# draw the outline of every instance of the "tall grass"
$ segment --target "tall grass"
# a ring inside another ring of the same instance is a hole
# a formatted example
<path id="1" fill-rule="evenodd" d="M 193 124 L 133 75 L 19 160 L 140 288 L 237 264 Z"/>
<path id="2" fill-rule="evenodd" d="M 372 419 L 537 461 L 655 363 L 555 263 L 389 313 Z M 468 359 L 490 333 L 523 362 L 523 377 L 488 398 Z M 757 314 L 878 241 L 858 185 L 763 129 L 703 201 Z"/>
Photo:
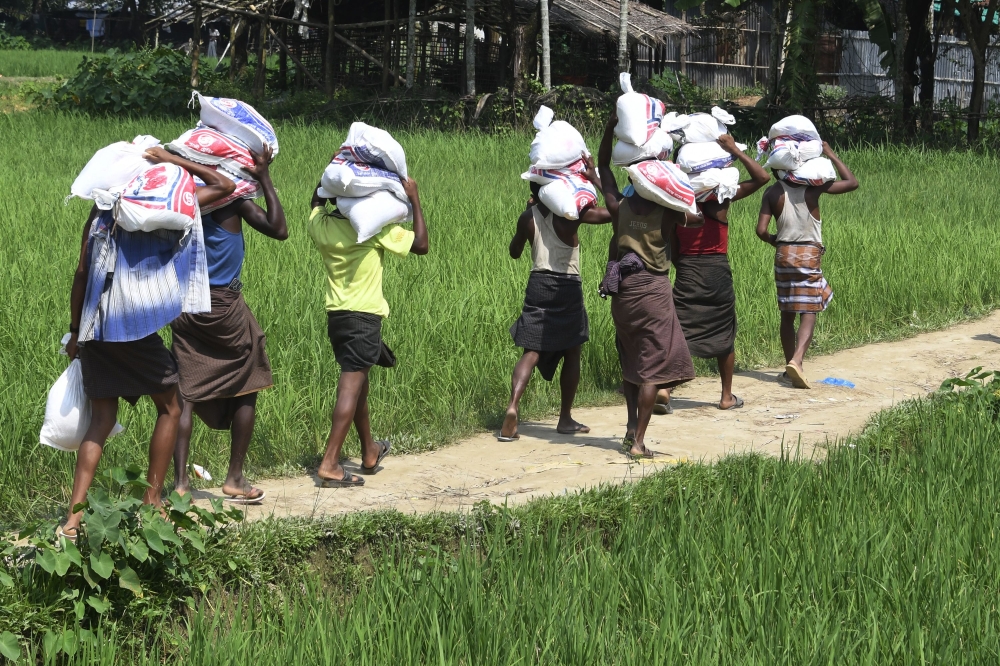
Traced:
<path id="1" fill-rule="evenodd" d="M 1000 570 L 1000 455 L 996 396 L 985 395 L 957 403 L 911 403 L 889 414 L 880 428 L 837 448 L 818 464 L 792 458 L 732 457 L 715 466 L 688 465 L 627 486 L 615 486 L 495 514 L 482 533 L 471 528 L 457 547 L 385 548 L 352 554 L 366 575 L 358 585 L 322 576 L 322 563 L 293 584 L 208 601 L 179 628 L 166 628 L 155 640 L 147 663 L 157 662 L 163 645 L 175 645 L 177 662 L 190 665 L 285 664 L 776 664 L 988 664 L 1000 659 L 1000 619 L 995 602 Z M 132 653 L 103 647 L 92 663 L 134 663 Z M 340 558 L 342 546 L 333 539 L 328 548 Z"/>
<path id="2" fill-rule="evenodd" d="M 430 256 L 387 260 L 386 291 L 392 313 L 383 330 L 401 363 L 394 370 L 374 370 L 371 398 L 375 433 L 393 437 L 397 451 L 418 450 L 497 423 L 509 388 L 509 373 L 518 355 L 507 331 L 521 307 L 529 262 L 508 259 L 507 246 L 528 191 L 521 179 L 529 137 L 421 132 L 400 134 L 413 176 L 419 181 L 431 238 Z M 858 193 L 824 200 L 825 269 L 837 295 L 830 310 L 820 317 L 814 349 L 821 352 L 899 336 L 983 312 L 997 304 L 1000 277 L 987 270 L 1000 250 L 1000 239 L 983 213 L 1000 203 L 994 180 L 1000 161 L 990 156 L 901 149 L 867 149 L 844 153 L 863 184 Z M 101 120 L 33 113 L 0 117 L 0 145 L 14 147 L 5 151 L 0 208 L 6 232 L 0 251 L 0 287 L 6 301 L 0 311 L 0 522 L 14 522 L 65 503 L 72 480 L 73 456 L 44 449 L 36 443 L 47 389 L 66 365 L 55 352 L 68 324 L 68 295 L 88 202 L 61 202 L 77 172 L 98 147 L 145 132 L 170 140 L 189 126 L 178 121 Z M 262 394 L 248 469 L 252 474 L 279 473 L 313 462 L 324 443 L 338 372 L 325 333 L 323 267 L 306 234 L 309 197 L 322 168 L 343 137 L 345 130 L 321 125 L 288 124 L 279 128 L 281 151 L 273 166 L 275 181 L 289 216 L 291 239 L 277 244 L 248 230 L 248 257 L 244 275 L 246 297 L 266 332 L 276 385 Z M 753 236 L 759 198 L 734 205 L 731 217 L 731 258 L 735 273 L 740 329 L 737 343 L 738 363 L 746 368 L 780 359 L 771 250 Z M 610 228 L 582 230 L 584 286 L 591 322 L 591 342 L 585 347 L 580 401 L 608 400 L 620 379 L 608 304 L 597 297 Z M 123 405 L 119 417 L 128 430 L 105 447 L 109 465 L 144 460 L 153 410 L 142 401 L 136 409 Z M 228 437 L 196 425 L 193 460 L 221 471 L 228 456 Z M 535 417 L 558 405 L 558 387 L 535 379 L 525 398 L 526 415 Z M 349 439 L 347 452 L 356 452 L 357 442 Z"/>
<path id="3" fill-rule="evenodd" d="M 73 51 L 49 49 L 39 50 L 16 51 L 0 50 L 0 76 L 7 77 L 68 77 L 75 73 L 83 55 L 91 55 L 89 51 Z"/>

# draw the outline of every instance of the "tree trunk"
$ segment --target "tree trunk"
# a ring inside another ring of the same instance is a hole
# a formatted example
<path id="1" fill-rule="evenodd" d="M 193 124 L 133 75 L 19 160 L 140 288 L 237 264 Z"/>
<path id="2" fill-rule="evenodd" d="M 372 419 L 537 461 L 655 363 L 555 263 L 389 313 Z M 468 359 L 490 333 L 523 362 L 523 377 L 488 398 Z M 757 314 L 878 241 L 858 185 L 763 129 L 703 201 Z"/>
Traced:
<path id="1" fill-rule="evenodd" d="M 190 83 L 192 88 L 197 89 L 200 85 L 199 68 L 202 10 L 200 3 L 196 3 L 195 8 L 193 22 L 193 47 L 191 53 L 191 72 Z"/>
<path id="2" fill-rule="evenodd" d="M 618 39 L 618 66 L 619 72 L 629 72 L 628 49 L 628 16 L 629 12 L 628 5 L 628 0 L 620 0 L 619 24 Z"/>
<path id="3" fill-rule="evenodd" d="M 934 68 L 936 56 L 928 17 L 932 15 L 932 0 L 910 0 L 908 7 L 908 16 L 910 27 L 909 46 L 912 50 L 917 65 L 912 72 L 914 86 L 919 85 L 919 101 L 921 122 L 925 124 L 930 120 L 930 113 L 933 109 L 935 78 Z M 913 117 L 913 126 L 915 130 L 916 117 Z"/>
<path id="4" fill-rule="evenodd" d="M 475 0 L 466 0 L 465 43 L 465 75 L 466 81 L 465 94 L 472 96 L 476 95 L 476 71 L 475 20 L 476 4 Z"/>
<path id="5" fill-rule="evenodd" d="M 242 75 L 248 60 L 249 32 L 248 20 L 241 18 L 236 20 L 233 25 L 235 26 L 231 31 L 231 43 L 230 80 L 233 81 Z"/>
<path id="6" fill-rule="evenodd" d="M 783 51 L 785 28 L 784 16 L 786 9 L 786 0 L 773 0 L 771 23 L 771 55 L 768 76 L 768 84 L 770 100 L 772 104 L 776 103 L 779 89 L 779 67 Z"/>
<path id="7" fill-rule="evenodd" d="M 327 24 L 328 28 L 327 41 L 325 52 L 324 72 L 325 74 L 325 91 L 328 97 L 332 97 L 334 90 L 334 65 L 336 42 L 334 35 L 335 29 L 335 4 L 336 0 L 328 0 L 327 12 Z"/>
<path id="8" fill-rule="evenodd" d="M 416 0 L 409 0 L 409 5 L 407 31 L 407 56 L 406 79 L 406 88 L 411 89 L 414 84 L 415 73 L 416 25 Z"/>
<path id="9" fill-rule="evenodd" d="M 979 138 L 980 122 L 980 115 L 982 111 L 984 95 L 986 60 L 984 55 L 980 49 L 972 48 L 974 70 L 967 127 L 967 140 L 970 146 L 977 143 Z M 970 48 L 973 42 L 970 38 Z"/>
<path id="10" fill-rule="evenodd" d="M 980 125 L 985 89 L 985 72 L 993 21 L 997 12 L 998 0 L 990 0 L 986 11 L 982 12 L 982 7 L 971 3 L 959 3 L 958 8 L 961 21 L 966 33 L 969 48 L 973 57 L 974 70 L 967 126 L 967 142 L 972 145 L 978 142 Z"/>
<path id="11" fill-rule="evenodd" d="M 540 0 L 539 4 L 540 18 L 541 41 L 542 83 L 545 90 L 547 91 L 551 89 L 551 59 L 549 24 L 549 0 Z"/>
<path id="12" fill-rule="evenodd" d="M 384 0 L 384 15 L 385 23 L 383 33 L 382 66 L 382 74 L 381 89 L 383 94 L 388 94 L 390 76 L 389 71 L 390 40 L 391 30 L 390 24 L 391 14 L 391 0 Z"/>
<path id="13" fill-rule="evenodd" d="M 287 90 L 287 65 L 288 59 L 287 54 L 284 49 L 279 49 L 279 77 L 278 84 L 281 90 Z M 288 24 L 283 22 L 279 24 L 278 30 L 280 39 L 287 44 L 287 30 Z"/>
<path id="14" fill-rule="evenodd" d="M 532 12 L 529 22 L 525 25 L 518 27 L 518 35 L 515 60 L 516 68 L 516 74 L 515 87 L 519 92 L 524 90 L 525 82 L 536 68 L 537 56 L 536 44 L 540 27 L 540 11 Z"/>
<path id="15" fill-rule="evenodd" d="M 262 16 L 259 21 L 259 28 L 257 48 L 257 58 L 256 69 L 252 91 L 254 96 L 258 99 L 263 99 L 266 87 L 266 60 L 267 56 L 266 47 L 268 35 L 268 22 L 266 17 Z"/>

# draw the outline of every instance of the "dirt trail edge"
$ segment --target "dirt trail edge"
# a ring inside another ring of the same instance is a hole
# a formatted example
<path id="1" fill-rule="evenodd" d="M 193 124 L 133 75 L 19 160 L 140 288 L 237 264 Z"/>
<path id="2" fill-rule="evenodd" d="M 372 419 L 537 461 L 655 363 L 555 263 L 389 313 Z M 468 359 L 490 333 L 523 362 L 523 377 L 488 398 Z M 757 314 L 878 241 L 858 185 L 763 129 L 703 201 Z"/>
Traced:
<path id="1" fill-rule="evenodd" d="M 625 405 L 576 410 L 575 419 L 592 427 L 589 435 L 557 435 L 554 421 L 521 423 L 519 441 L 500 444 L 493 434 L 483 433 L 437 451 L 388 457 L 378 475 L 367 477 L 364 488 L 323 488 L 314 476 L 268 480 L 255 484 L 268 493 L 262 505 L 247 507 L 248 517 L 324 516 L 362 510 L 393 508 L 406 513 L 464 509 L 479 501 L 517 504 L 541 496 L 571 492 L 605 483 L 628 482 L 682 461 L 712 461 L 726 454 L 753 451 L 775 454 L 801 441 L 801 453 L 809 456 L 814 446 L 860 431 L 872 413 L 936 389 L 945 378 L 964 374 L 973 367 L 1000 368 L 1000 316 L 1000 311 L 981 320 L 897 342 L 874 344 L 808 360 L 806 370 L 815 388 L 799 391 L 778 380 L 781 370 L 760 370 L 737 374 L 733 392 L 746 400 L 743 410 L 718 411 L 719 385 L 716 377 L 699 378 L 676 391 L 673 415 L 652 417 L 646 443 L 660 455 L 645 464 L 630 463 L 621 452 L 620 441 L 625 431 Z M 825 377 L 844 378 L 856 384 L 854 389 L 816 384 Z M 195 491 L 195 498 L 221 497 L 221 489 Z M 345 467 L 356 472 L 359 460 L 345 461 Z"/>

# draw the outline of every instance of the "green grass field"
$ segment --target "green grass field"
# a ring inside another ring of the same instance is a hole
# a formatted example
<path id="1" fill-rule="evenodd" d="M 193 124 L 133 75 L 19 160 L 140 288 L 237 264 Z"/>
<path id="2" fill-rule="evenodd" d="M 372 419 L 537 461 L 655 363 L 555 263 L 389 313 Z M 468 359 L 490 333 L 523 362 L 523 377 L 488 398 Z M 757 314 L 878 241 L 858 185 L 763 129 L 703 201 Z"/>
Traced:
<path id="1" fill-rule="evenodd" d="M 384 332 L 400 361 L 398 368 L 374 372 L 371 398 L 375 433 L 392 437 L 398 451 L 411 451 L 443 444 L 459 435 L 496 426 L 509 390 L 509 372 L 518 355 L 507 331 L 519 312 L 530 262 L 507 257 L 507 244 L 527 195 L 523 172 L 530 137 L 401 132 L 412 175 L 419 181 L 431 236 L 431 255 L 387 262 L 387 296 L 393 311 Z M 999 301 L 1000 280 L 991 269 L 1000 241 L 984 211 L 992 210 L 1000 199 L 994 183 L 1000 160 L 982 155 L 885 148 L 844 151 L 862 183 L 860 192 L 823 201 L 827 275 L 837 295 L 830 310 L 820 317 L 814 349 L 818 354 L 875 340 L 900 337 L 985 312 Z M 68 324 L 68 294 L 88 202 L 62 202 L 75 175 L 98 147 L 145 132 L 169 141 L 191 125 L 185 122 L 118 119 L 97 120 L 39 113 L 0 116 L 0 145 L 6 146 L 0 209 L 8 231 L 0 250 L 0 285 L 6 301 L 0 312 L 0 525 L 63 509 L 71 485 L 74 457 L 36 444 L 47 391 L 67 362 L 55 352 Z M 246 296 L 267 334 L 276 387 L 262 393 L 248 470 L 253 476 L 294 471 L 315 461 L 327 434 L 337 370 L 325 333 L 322 265 L 306 234 L 309 195 L 321 171 L 346 132 L 342 129 L 294 124 L 279 127 L 281 150 L 272 170 L 288 214 L 292 237 L 284 245 L 248 233 L 248 260 L 244 275 Z M 738 363 L 742 368 L 776 362 L 780 357 L 770 249 L 753 236 L 758 199 L 734 205 L 731 217 L 731 258 L 735 274 L 739 316 Z M 591 322 L 591 342 L 585 349 L 580 402 L 612 401 L 619 378 L 608 304 L 597 297 L 610 228 L 594 228 L 582 233 L 584 282 Z M 142 401 L 136 409 L 123 405 L 119 417 L 127 432 L 108 442 L 106 465 L 144 462 L 153 408 Z M 228 438 L 197 425 L 191 459 L 218 472 L 228 458 Z M 527 417 L 549 412 L 558 403 L 558 388 L 535 379 L 524 402 Z M 358 449 L 352 435 L 346 451 Z"/>
<path id="2" fill-rule="evenodd" d="M 49 49 L 41 50 L 14 51 L 0 50 L 0 76 L 7 77 L 68 77 L 75 73 L 82 57 L 86 55 L 90 55 L 90 51 L 73 51 Z"/>

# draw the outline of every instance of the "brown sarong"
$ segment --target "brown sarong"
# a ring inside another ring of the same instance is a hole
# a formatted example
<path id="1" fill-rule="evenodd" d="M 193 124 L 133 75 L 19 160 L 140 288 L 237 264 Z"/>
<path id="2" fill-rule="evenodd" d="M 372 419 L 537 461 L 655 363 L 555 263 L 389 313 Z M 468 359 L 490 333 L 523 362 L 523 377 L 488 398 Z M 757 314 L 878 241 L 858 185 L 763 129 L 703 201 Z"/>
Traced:
<path id="1" fill-rule="evenodd" d="M 79 353 L 85 393 L 91 399 L 122 398 L 134 405 L 141 396 L 163 393 L 178 383 L 177 365 L 170 351 L 166 348 L 158 334 L 154 333 L 140 340 L 125 342 L 106 342 L 91 340 L 80 346 Z"/>
<path id="2" fill-rule="evenodd" d="M 824 277 L 821 266 L 822 256 L 825 252 L 825 248 L 807 244 L 779 244 L 776 250 L 774 268 L 779 310 L 783 312 L 802 313 L 818 313 L 826 310 L 833 298 L 833 290 Z"/>
<path id="3" fill-rule="evenodd" d="M 618 294 L 612 297 L 611 313 L 616 327 L 616 343 L 619 354 L 623 377 L 627 382 L 638 385 L 675 386 L 694 379 L 695 373 L 690 354 L 674 309 L 671 285 L 668 275 L 658 275 L 643 270 L 626 276 L 621 281 Z"/>
<path id="4" fill-rule="evenodd" d="M 676 273 L 673 291 L 675 309 L 691 355 L 701 358 L 715 358 L 728 355 L 734 351 L 737 328 L 735 295 L 731 268 L 726 255 L 721 254 L 681 255 L 675 263 Z"/>
<path id="5" fill-rule="evenodd" d="M 185 400 L 196 403 L 239 396 L 257 392 L 273 385 L 270 363 L 265 350 L 265 336 L 241 294 L 226 287 L 211 287 L 212 311 L 195 315 L 183 314 L 172 323 L 173 339 L 173 352 L 177 360 L 180 376 L 180 391 Z"/>

